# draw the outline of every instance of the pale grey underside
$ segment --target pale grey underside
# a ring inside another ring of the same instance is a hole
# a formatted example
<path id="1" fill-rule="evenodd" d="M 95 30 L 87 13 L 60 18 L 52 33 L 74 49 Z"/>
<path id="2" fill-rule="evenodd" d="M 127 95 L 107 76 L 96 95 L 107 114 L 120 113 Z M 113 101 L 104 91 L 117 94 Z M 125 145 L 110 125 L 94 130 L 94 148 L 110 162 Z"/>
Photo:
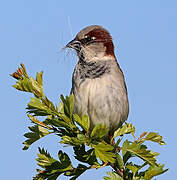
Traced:
<path id="1" fill-rule="evenodd" d="M 82 79 L 79 72 L 80 66 L 79 61 L 73 74 L 73 81 L 72 88 L 71 92 L 75 95 L 75 112 L 81 116 L 85 114 L 89 116 L 91 124 L 91 130 L 95 124 L 101 123 L 106 124 L 110 131 L 117 129 L 123 122 L 127 119 L 129 111 L 129 107 L 127 94 L 124 79 L 121 70 L 119 69 L 115 59 L 111 59 L 103 62 L 100 61 L 99 63 L 105 63 L 105 65 L 109 67 L 109 71 L 105 73 L 98 77 L 94 78 L 89 77 Z"/>

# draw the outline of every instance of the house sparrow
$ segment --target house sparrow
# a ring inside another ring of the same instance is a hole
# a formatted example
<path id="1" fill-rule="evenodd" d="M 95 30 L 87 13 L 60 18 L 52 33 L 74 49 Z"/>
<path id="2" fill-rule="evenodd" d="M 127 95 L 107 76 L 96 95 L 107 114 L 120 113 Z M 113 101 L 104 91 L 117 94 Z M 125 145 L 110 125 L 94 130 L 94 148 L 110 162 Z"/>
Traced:
<path id="1" fill-rule="evenodd" d="M 71 93 L 73 93 L 75 98 L 75 103 L 74 112 L 81 116 L 84 115 L 88 115 L 90 120 L 91 131 L 95 125 L 100 123 L 105 124 L 109 130 L 110 134 L 113 134 L 116 129 L 127 119 L 129 111 L 129 106 L 127 94 L 127 90 L 123 73 L 116 59 L 114 52 L 114 45 L 112 41 L 112 37 L 108 31 L 102 27 L 97 25 L 93 25 L 85 28 L 80 31 L 73 40 L 66 45 L 66 47 L 74 49 L 77 53 L 78 61 L 73 72 Z"/>

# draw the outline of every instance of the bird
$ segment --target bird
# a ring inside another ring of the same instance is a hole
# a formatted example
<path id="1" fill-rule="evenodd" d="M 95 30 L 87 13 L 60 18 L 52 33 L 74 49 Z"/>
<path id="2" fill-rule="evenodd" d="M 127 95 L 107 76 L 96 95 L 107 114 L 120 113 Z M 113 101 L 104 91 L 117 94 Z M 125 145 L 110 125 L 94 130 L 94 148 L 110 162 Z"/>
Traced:
<path id="1" fill-rule="evenodd" d="M 74 69 L 72 77 L 72 85 L 71 92 L 74 96 L 74 113 L 77 113 L 79 116 L 88 115 L 90 122 L 90 132 L 98 124 L 105 124 L 108 129 L 109 134 L 113 134 L 116 129 L 120 127 L 127 120 L 129 112 L 129 105 L 127 89 L 125 81 L 124 75 L 117 61 L 114 51 L 114 46 L 112 38 L 108 30 L 98 25 L 91 25 L 82 29 L 75 37 L 75 38 L 66 45 L 66 48 L 74 49 L 77 55 L 78 59 L 77 63 Z"/>

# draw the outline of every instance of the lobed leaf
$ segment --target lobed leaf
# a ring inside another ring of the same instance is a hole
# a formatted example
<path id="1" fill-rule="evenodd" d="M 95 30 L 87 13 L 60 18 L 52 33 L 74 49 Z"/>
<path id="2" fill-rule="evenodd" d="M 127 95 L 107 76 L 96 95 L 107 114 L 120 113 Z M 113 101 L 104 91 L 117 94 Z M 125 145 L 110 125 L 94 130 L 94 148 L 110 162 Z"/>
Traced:
<path id="1" fill-rule="evenodd" d="M 104 180 L 123 180 L 123 178 L 116 173 L 114 172 L 107 172 L 107 173 L 109 176 L 110 177 L 104 176 Z"/>
<path id="2" fill-rule="evenodd" d="M 66 172 L 64 171 L 71 170 L 73 168 L 72 165 L 71 161 L 69 157 L 66 153 L 64 153 L 60 150 L 58 153 L 58 157 L 60 161 L 60 166 L 61 172 Z"/>
<path id="3" fill-rule="evenodd" d="M 135 142 L 131 143 L 127 140 L 123 143 L 122 152 L 123 152 L 123 156 L 125 155 L 127 151 L 135 155 L 136 156 L 140 157 L 142 159 L 147 162 L 151 165 L 156 165 L 156 159 L 155 159 L 158 154 L 158 153 L 148 150 L 147 151 L 147 147 L 144 145 L 139 144 L 141 143 L 137 143 Z"/>
<path id="4" fill-rule="evenodd" d="M 36 80 L 41 87 L 43 87 L 43 72 L 42 70 L 39 74 L 38 71 L 36 75 Z"/>
<path id="5" fill-rule="evenodd" d="M 98 144 L 93 144 L 92 142 L 91 146 L 94 148 L 96 157 L 100 159 L 102 161 L 106 163 L 110 162 L 113 163 L 115 162 L 115 154 L 111 151 L 113 151 L 114 147 L 110 145 L 103 141 L 101 142 L 96 143 Z"/>
<path id="6" fill-rule="evenodd" d="M 157 166 L 150 166 L 146 172 L 145 173 L 145 177 L 144 175 L 145 180 L 149 180 L 153 177 L 164 173 L 169 170 L 167 169 L 164 170 L 163 167 L 164 169 L 164 165 L 159 165 Z"/>
<path id="7" fill-rule="evenodd" d="M 65 144 L 71 145 L 72 146 L 76 146 L 84 144 L 86 141 L 85 136 L 80 134 L 80 136 L 78 133 L 77 137 L 62 136 L 62 141 L 61 139 L 60 143 Z"/>
<path id="8" fill-rule="evenodd" d="M 77 114 L 73 114 L 74 121 L 80 126 L 88 133 L 90 127 L 90 123 L 89 118 L 87 115 L 82 116 L 82 118 L 80 118 Z"/>
<path id="9" fill-rule="evenodd" d="M 48 119 L 47 117 L 44 122 L 45 124 L 53 126 L 57 128 L 61 128 L 62 127 L 63 128 L 70 129 L 70 128 L 69 124 L 62 120 L 62 119 L 55 117 L 49 117 L 48 115 Z"/>
<path id="10" fill-rule="evenodd" d="M 90 149 L 87 151 L 85 151 L 85 145 L 79 145 L 81 146 L 77 146 L 73 147 L 75 156 L 76 159 L 82 162 L 87 163 L 90 165 L 99 165 L 99 164 L 96 157 L 94 150 L 95 149 Z"/>
<path id="11" fill-rule="evenodd" d="M 92 139 L 99 139 L 108 134 L 108 130 L 105 124 L 97 124 L 93 129 L 90 136 L 91 136 Z"/>
<path id="12" fill-rule="evenodd" d="M 56 109 L 54 105 L 46 96 L 42 98 L 42 103 L 46 106 L 51 110 L 54 112 L 58 115 L 58 110 L 57 112 L 58 108 L 56 106 Z"/>
<path id="13" fill-rule="evenodd" d="M 28 92 L 33 93 L 33 89 L 32 82 L 27 78 L 22 78 L 24 79 L 19 79 L 16 83 L 16 84 L 12 86 L 18 90 Z"/>
<path id="14" fill-rule="evenodd" d="M 55 115 L 55 113 L 48 107 L 39 100 L 41 99 L 39 99 L 35 97 L 30 99 L 32 100 L 28 103 L 27 108 L 28 109 L 28 113 L 33 114 L 37 116 L 42 116 L 51 115 Z"/>
<path id="15" fill-rule="evenodd" d="M 23 149 L 23 150 L 27 150 L 31 144 L 43 137 L 51 133 L 52 132 L 50 132 L 46 129 L 38 125 L 33 126 L 28 128 L 32 131 L 28 133 L 25 133 L 24 136 L 29 139 L 27 139 L 27 140 L 22 143 L 25 145 Z"/>
<path id="16" fill-rule="evenodd" d="M 36 77 L 36 81 L 35 79 L 31 77 L 29 78 L 28 74 L 27 74 L 25 66 L 22 64 L 21 63 L 21 68 L 19 68 L 18 67 L 17 72 L 13 73 L 14 74 L 10 75 L 18 80 L 15 85 L 12 86 L 18 90 L 32 93 L 37 97 L 42 97 L 44 96 L 43 89 L 43 84 L 42 80 L 43 76 L 43 72 L 37 73 Z"/>
<path id="17" fill-rule="evenodd" d="M 87 170 L 90 169 L 88 167 L 82 164 L 78 164 L 77 168 L 75 168 L 71 171 L 64 172 L 66 173 L 63 175 L 68 176 L 74 176 L 69 180 L 75 180 L 82 174 Z"/>
<path id="18" fill-rule="evenodd" d="M 66 96 L 66 100 L 62 94 L 61 97 L 60 97 L 63 103 L 64 107 L 64 111 L 65 115 L 66 115 L 71 118 L 73 113 L 74 107 L 74 96 L 72 93 L 70 96 Z"/>
<path id="19" fill-rule="evenodd" d="M 165 143 L 162 139 L 162 135 L 161 137 L 158 133 L 153 132 L 149 132 L 146 137 L 141 140 L 142 142 L 146 141 L 150 141 L 159 143 L 161 145 L 165 145 Z"/>
<path id="20" fill-rule="evenodd" d="M 131 162 L 126 164 L 126 168 L 127 168 L 132 171 L 133 175 L 135 176 L 136 173 L 142 168 L 148 164 L 147 162 L 143 163 L 141 166 L 139 165 L 134 164 Z"/>
<path id="21" fill-rule="evenodd" d="M 58 108 L 58 112 L 61 112 L 59 113 L 64 114 L 64 106 L 62 102 L 60 100 Z"/>
<path id="22" fill-rule="evenodd" d="M 43 148 L 42 149 L 39 147 L 38 146 L 39 153 L 42 154 L 43 154 L 47 157 L 51 158 L 51 156 L 49 152 Z"/>
<path id="23" fill-rule="evenodd" d="M 34 78 L 30 77 L 30 79 L 29 79 L 31 82 L 33 90 L 32 93 L 37 97 L 43 97 L 44 96 L 43 87 L 42 85 L 37 82 Z M 39 74 L 38 72 L 37 75 Z"/>
<path id="24" fill-rule="evenodd" d="M 57 178 L 59 175 L 68 171 L 72 171 L 73 169 L 72 164 L 70 160 L 70 159 L 66 153 L 64 153 L 60 150 L 58 153 L 59 161 L 51 157 L 49 153 L 43 149 L 40 149 L 39 147 L 39 151 L 38 158 L 36 160 L 38 161 L 38 165 L 42 167 L 45 170 L 38 170 L 39 174 L 38 173 L 34 179 L 38 179 L 37 180 L 41 178 L 46 179 L 46 178 L 49 179 L 54 180 L 52 179 L 57 179 Z"/>
<path id="25" fill-rule="evenodd" d="M 122 136 L 124 134 L 134 133 L 135 132 L 135 128 L 131 123 L 127 124 L 126 122 L 126 124 L 119 128 L 114 132 L 114 134 L 113 138 L 117 137 L 118 136 Z"/>

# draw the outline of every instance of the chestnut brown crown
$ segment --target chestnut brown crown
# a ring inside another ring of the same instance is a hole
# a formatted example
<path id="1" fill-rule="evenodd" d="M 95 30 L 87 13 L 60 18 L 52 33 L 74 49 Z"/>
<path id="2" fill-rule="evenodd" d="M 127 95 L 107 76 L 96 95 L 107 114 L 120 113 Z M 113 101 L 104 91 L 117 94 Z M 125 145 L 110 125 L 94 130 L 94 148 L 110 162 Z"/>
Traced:
<path id="1" fill-rule="evenodd" d="M 88 26 L 80 31 L 73 40 L 66 45 L 66 47 L 74 49 L 79 53 L 84 47 L 89 47 L 91 44 L 94 48 L 99 46 L 103 48 L 102 49 L 104 48 L 105 55 L 107 56 L 112 55 L 110 56 L 114 56 L 114 46 L 112 40 L 112 38 L 109 32 L 104 28 L 98 25 L 90 25 L 92 26 Z"/>

